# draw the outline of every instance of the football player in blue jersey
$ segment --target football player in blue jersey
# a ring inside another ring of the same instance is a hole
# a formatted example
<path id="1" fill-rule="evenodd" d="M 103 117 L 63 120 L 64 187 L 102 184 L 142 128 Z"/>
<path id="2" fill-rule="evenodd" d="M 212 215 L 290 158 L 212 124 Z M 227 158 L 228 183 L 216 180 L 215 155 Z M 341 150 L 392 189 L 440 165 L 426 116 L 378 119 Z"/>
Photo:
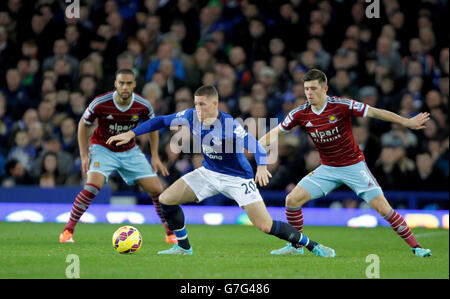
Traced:
<path id="1" fill-rule="evenodd" d="M 265 150 L 252 135 L 247 132 L 242 126 L 229 115 L 218 109 L 218 93 L 215 87 L 211 85 L 204 85 L 196 90 L 194 97 L 195 108 L 164 116 L 158 116 L 127 132 L 109 138 L 106 144 L 114 144 L 119 146 L 128 142 L 133 137 L 170 126 L 188 126 L 203 155 L 204 159 L 201 167 L 183 176 L 170 186 L 160 195 L 159 199 L 163 213 L 169 227 L 176 235 L 178 242 L 170 249 L 158 252 L 158 254 L 172 254 L 189 255 L 193 253 L 186 230 L 184 214 L 179 204 L 191 202 L 200 202 L 206 198 L 220 193 L 236 201 L 239 206 L 245 210 L 250 220 L 259 230 L 290 242 L 304 246 L 315 255 L 325 257 L 335 257 L 334 250 L 311 240 L 288 223 L 272 220 L 256 185 L 266 186 L 271 176 L 266 167 L 267 157 Z M 257 164 L 257 170 L 254 178 L 252 168 L 243 151 L 244 147 L 248 151 L 254 153 Z"/>

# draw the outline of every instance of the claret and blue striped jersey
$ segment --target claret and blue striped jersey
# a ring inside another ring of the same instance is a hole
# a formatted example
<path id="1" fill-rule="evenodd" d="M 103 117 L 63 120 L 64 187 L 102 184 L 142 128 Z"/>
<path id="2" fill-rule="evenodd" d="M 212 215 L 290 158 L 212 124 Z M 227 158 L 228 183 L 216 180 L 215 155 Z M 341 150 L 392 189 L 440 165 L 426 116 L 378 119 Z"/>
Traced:
<path id="1" fill-rule="evenodd" d="M 291 111 L 279 125 L 283 131 L 289 131 L 298 124 L 305 129 L 312 140 L 321 157 L 322 164 L 332 166 L 345 166 L 352 165 L 364 160 L 363 153 L 354 139 L 351 126 L 351 116 L 365 117 L 369 106 L 363 103 L 350 99 L 328 96 L 324 106 L 320 111 L 315 111 L 309 103 L 304 104 Z"/>
<path id="2" fill-rule="evenodd" d="M 133 130 L 136 136 L 165 127 L 172 126 L 185 126 L 189 128 L 194 138 L 193 152 L 201 152 L 204 158 L 203 165 L 206 169 L 228 175 L 240 177 L 248 179 L 254 177 L 252 168 L 244 153 L 244 147 L 247 151 L 255 154 L 255 159 L 258 165 L 266 165 L 267 159 L 265 150 L 252 135 L 247 132 L 238 121 L 234 120 L 231 115 L 219 110 L 219 114 L 215 123 L 210 126 L 203 125 L 198 119 L 194 108 L 165 116 L 158 116 L 143 123 Z"/>
<path id="3" fill-rule="evenodd" d="M 109 145 L 105 143 L 110 137 L 130 130 L 136 127 L 139 122 L 154 117 L 154 112 L 150 103 L 144 98 L 136 93 L 132 93 L 132 97 L 129 106 L 124 108 L 119 106 L 116 100 L 116 91 L 111 91 L 95 98 L 86 109 L 83 115 L 83 121 L 90 126 L 97 119 L 98 125 L 90 139 L 90 144 L 98 144 L 114 152 L 121 152 L 129 150 L 136 145 L 134 137 L 129 143 L 119 146 Z"/>

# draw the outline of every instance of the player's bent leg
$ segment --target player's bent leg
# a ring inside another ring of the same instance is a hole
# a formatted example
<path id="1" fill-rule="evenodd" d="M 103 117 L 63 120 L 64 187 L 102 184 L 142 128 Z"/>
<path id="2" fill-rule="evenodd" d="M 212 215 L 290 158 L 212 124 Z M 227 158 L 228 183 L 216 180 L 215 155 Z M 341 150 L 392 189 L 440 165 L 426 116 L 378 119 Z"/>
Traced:
<path id="1" fill-rule="evenodd" d="M 383 194 L 381 194 L 375 197 L 376 198 L 371 199 L 369 203 L 371 207 L 377 211 L 377 213 L 384 217 L 392 210 L 392 208 Z"/>
<path id="2" fill-rule="evenodd" d="M 58 238 L 61 243 L 70 243 L 74 242 L 73 237 L 73 231 L 79 220 L 84 213 L 86 211 L 93 200 L 97 195 L 103 186 L 105 181 L 105 177 L 103 174 L 96 172 L 89 172 L 88 174 L 87 181 L 84 187 L 78 194 L 74 201 L 68 222 L 66 224 L 63 231 Z"/>
<path id="3" fill-rule="evenodd" d="M 185 223 L 184 213 L 179 205 L 188 202 L 195 201 L 196 197 L 194 193 L 184 180 L 180 178 L 173 184 L 165 190 L 162 193 L 159 198 L 163 215 L 167 222 L 169 229 L 173 231 L 176 237 L 178 244 L 175 244 L 171 249 L 158 252 L 158 254 L 163 254 L 192 255 L 192 249 L 189 241 Z"/>
<path id="4" fill-rule="evenodd" d="M 262 231 L 262 232 L 269 233 L 271 229 L 273 220 L 269 214 L 263 201 L 258 201 L 247 205 L 243 207 L 253 225 L 255 225 L 258 229 Z"/>
<path id="5" fill-rule="evenodd" d="M 432 255 L 432 254 L 430 249 L 425 249 L 420 246 L 411 230 L 402 216 L 395 211 L 390 205 L 382 193 L 374 198 L 370 200 L 369 204 L 385 219 L 389 222 L 393 230 L 410 246 L 412 251 L 416 256 L 423 257 L 428 257 Z"/>
<path id="6" fill-rule="evenodd" d="M 287 222 L 301 233 L 303 232 L 303 219 L 302 206 L 311 199 L 311 196 L 307 190 L 301 186 L 297 185 L 286 197 L 285 202 L 285 211 Z M 301 254 L 305 253 L 303 247 L 296 244 L 287 243 L 285 247 L 271 251 L 271 254 L 276 255 L 282 255 Z"/>
<path id="7" fill-rule="evenodd" d="M 162 213 L 161 204 L 160 206 L 159 198 L 160 194 L 164 191 L 160 180 L 156 175 L 151 177 L 147 177 L 136 180 L 136 183 L 151 197 L 155 210 L 161 221 L 164 227 L 166 233 L 165 236 L 165 242 L 170 243 L 176 244 L 177 242 L 175 234 L 169 229 L 166 221 Z"/>
<path id="8" fill-rule="evenodd" d="M 293 244 L 304 246 L 314 254 L 318 256 L 327 257 L 335 257 L 335 253 L 333 249 L 324 246 L 311 240 L 305 235 L 301 233 L 289 224 L 284 222 L 272 220 L 262 200 L 248 205 L 243 206 L 250 220 L 257 228 L 266 233 L 287 241 Z M 280 254 L 303 254 L 303 250 L 298 250 L 294 247 L 289 253 L 285 252 Z"/>
<path id="9" fill-rule="evenodd" d="M 304 188 L 301 186 L 297 185 L 286 197 L 286 207 L 301 207 L 310 200 L 311 200 L 311 196 L 309 192 Z"/>
<path id="10" fill-rule="evenodd" d="M 144 191 L 149 194 L 152 198 L 157 197 L 163 192 L 163 188 L 159 178 L 156 176 L 152 177 L 147 177 L 136 180 L 136 183 L 141 186 Z"/>
<path id="11" fill-rule="evenodd" d="M 196 196 L 193 191 L 182 178 L 180 178 L 166 189 L 162 193 L 159 197 L 160 203 L 167 205 L 178 205 L 189 202 L 192 202 L 196 200 Z"/>

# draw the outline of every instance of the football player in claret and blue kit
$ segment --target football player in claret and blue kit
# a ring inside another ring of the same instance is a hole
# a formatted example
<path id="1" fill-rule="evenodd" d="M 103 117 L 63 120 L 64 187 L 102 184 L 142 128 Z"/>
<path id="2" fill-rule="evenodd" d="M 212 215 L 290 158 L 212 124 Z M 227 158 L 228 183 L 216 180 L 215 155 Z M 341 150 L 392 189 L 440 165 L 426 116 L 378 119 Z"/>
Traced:
<path id="1" fill-rule="evenodd" d="M 107 139 L 112 136 L 136 127 L 140 121 L 145 121 L 154 117 L 154 111 L 148 100 L 133 92 L 136 85 L 135 76 L 132 70 L 128 69 L 117 70 L 115 82 L 115 90 L 96 97 L 89 105 L 85 111 L 78 125 L 78 139 L 83 177 L 87 176 L 86 184 L 76 197 L 71 210 L 70 217 L 58 239 L 63 243 L 74 242 L 73 235 L 74 229 L 82 216 L 108 179 L 111 173 L 116 170 L 128 185 L 136 183 L 140 186 L 149 194 L 166 230 L 166 243 L 176 243 L 175 235 L 168 227 L 162 214 L 158 198 L 163 189 L 156 172 L 168 175 L 167 169 L 161 162 L 158 155 L 159 132 L 150 133 L 152 164 L 151 166 L 137 145 L 134 138 L 119 147 L 106 144 Z M 98 124 L 90 139 L 89 150 L 88 154 L 88 127 L 92 125 L 96 119 Z"/>
<path id="2" fill-rule="evenodd" d="M 305 129 L 320 155 L 321 165 L 303 178 L 293 190 L 286 196 L 286 214 L 288 222 L 302 233 L 303 229 L 303 217 L 302 206 L 310 200 L 323 197 L 341 185 L 346 185 L 350 188 L 388 221 L 395 232 L 408 244 L 415 255 L 421 257 L 431 256 L 431 250 L 422 248 L 417 241 L 403 217 L 392 208 L 386 199 L 381 188 L 367 166 L 363 154 L 353 136 L 351 124 L 351 117 L 369 117 L 400 124 L 410 129 L 416 130 L 423 129 L 430 113 L 420 113 L 413 117 L 408 119 L 386 110 L 372 107 L 364 103 L 350 99 L 327 96 L 328 85 L 326 75 L 318 69 L 312 69 L 303 76 L 305 94 L 307 98 L 306 103 L 291 111 L 279 125 L 260 138 L 260 143 L 264 146 L 269 146 L 278 139 L 279 134 L 288 132 L 297 125 Z M 270 252 L 277 255 L 288 254 L 303 254 L 303 248 L 295 244 L 287 244 L 287 246 Z"/>

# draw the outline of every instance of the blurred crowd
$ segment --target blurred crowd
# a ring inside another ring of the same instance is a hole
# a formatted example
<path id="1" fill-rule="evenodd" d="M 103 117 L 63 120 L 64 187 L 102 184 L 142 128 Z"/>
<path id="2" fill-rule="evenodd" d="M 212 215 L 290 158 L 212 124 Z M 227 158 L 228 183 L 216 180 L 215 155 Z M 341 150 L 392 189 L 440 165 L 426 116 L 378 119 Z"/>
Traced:
<path id="1" fill-rule="evenodd" d="M 329 81 L 329 94 L 354 99 L 410 117 L 421 111 L 429 111 L 432 117 L 423 131 L 411 131 L 394 124 L 363 118 L 354 119 L 354 135 L 365 155 L 368 165 L 384 190 L 445 190 L 449 172 L 448 106 L 449 82 L 448 15 L 447 0 L 380 0 L 380 18 L 367 18 L 365 1 L 289 0 L 79 0 L 80 7 L 67 11 L 70 4 L 62 0 L 5 0 L 0 3 L 0 181 L 3 186 L 25 185 L 30 184 L 46 186 L 82 184 L 77 138 L 77 124 L 90 101 L 97 95 L 114 89 L 114 72 L 121 67 L 135 69 L 137 81 L 136 91 L 150 101 L 157 115 L 169 114 L 193 107 L 193 91 L 204 83 L 217 85 L 221 101 L 220 109 L 242 120 L 267 118 L 248 130 L 257 137 L 270 129 L 270 119 L 282 120 L 286 113 L 305 102 L 302 77 L 310 68 L 319 68 L 327 74 Z M 267 189 L 289 191 L 306 174 L 320 164 L 319 155 L 302 129 L 296 129 L 279 140 L 279 160 L 268 166 L 273 177 Z M 172 130 L 161 131 L 160 154 L 171 175 L 163 179 L 165 184 L 169 184 L 201 164 L 201 154 L 176 154 L 170 150 Z M 115 190 L 129 190 L 118 175 L 113 175 L 109 182 Z M 140 136 L 137 143 L 145 153 L 149 154 L 148 136 Z M 68 19 L 66 12 L 79 15 Z M 248 156 L 255 167 L 253 156 Z"/>

